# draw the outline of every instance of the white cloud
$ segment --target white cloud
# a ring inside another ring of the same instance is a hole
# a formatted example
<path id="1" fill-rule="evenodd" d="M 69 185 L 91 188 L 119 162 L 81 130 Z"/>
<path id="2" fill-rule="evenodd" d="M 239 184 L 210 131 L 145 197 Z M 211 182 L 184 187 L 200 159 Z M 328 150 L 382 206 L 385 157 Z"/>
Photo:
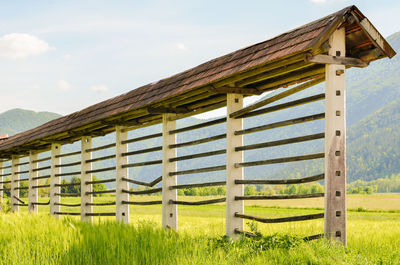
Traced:
<path id="1" fill-rule="evenodd" d="M 108 91 L 108 87 L 104 85 L 94 85 L 90 87 L 90 90 L 97 92 L 104 92 Z"/>
<path id="2" fill-rule="evenodd" d="M 64 80 L 59 80 L 57 83 L 57 88 L 60 90 L 64 91 L 68 91 L 72 89 L 72 85 L 68 82 Z"/>
<path id="3" fill-rule="evenodd" d="M 20 33 L 13 33 L 2 36 L 0 39 L 0 57 L 10 59 L 18 59 L 23 58 L 34 55 L 38 55 L 44 53 L 49 50 L 53 49 L 55 48 L 50 47 L 48 43 L 32 35 Z"/>

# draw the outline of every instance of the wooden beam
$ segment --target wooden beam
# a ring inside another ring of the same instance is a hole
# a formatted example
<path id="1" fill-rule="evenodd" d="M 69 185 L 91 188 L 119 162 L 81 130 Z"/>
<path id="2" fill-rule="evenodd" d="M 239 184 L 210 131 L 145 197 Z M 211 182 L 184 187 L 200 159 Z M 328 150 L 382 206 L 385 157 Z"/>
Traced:
<path id="1" fill-rule="evenodd" d="M 19 157 L 17 156 L 13 156 L 12 159 L 12 166 L 11 185 L 11 192 L 10 190 L 11 198 L 11 211 L 14 212 L 18 213 L 19 211 L 18 199 L 17 199 L 19 196 L 19 189 L 18 191 L 19 185 L 19 174 L 15 173 L 20 171 L 20 166 L 18 166 L 19 162 Z"/>
<path id="2" fill-rule="evenodd" d="M 121 126 L 116 126 L 116 174 L 116 217 L 118 221 L 125 223 L 129 223 L 130 212 L 129 205 L 123 204 L 122 201 L 129 201 L 129 193 L 123 193 L 122 190 L 129 190 L 129 183 L 123 180 L 124 178 L 129 176 L 129 168 L 122 168 L 122 164 L 126 164 L 129 162 L 127 156 L 123 156 L 123 152 L 124 153 L 128 152 L 128 144 L 123 144 L 124 141 L 128 140 L 128 132 L 124 130 L 125 128 Z"/>
<path id="3" fill-rule="evenodd" d="M 337 71 L 345 71 L 345 65 L 326 64 L 326 82 L 325 95 L 326 99 L 325 110 L 325 172 L 325 224 L 324 233 L 325 237 L 338 240 L 346 245 L 346 224 L 347 220 L 346 215 L 346 117 L 345 101 L 346 103 L 345 74 L 337 75 Z M 335 31 L 331 36 L 329 40 L 331 48 L 328 53 L 333 56 L 339 53 L 345 56 L 345 29 L 342 28 Z"/>
<path id="4" fill-rule="evenodd" d="M 190 110 L 186 108 L 182 107 L 175 108 L 165 107 L 148 107 L 147 110 L 148 113 L 151 114 L 160 114 L 175 113 L 173 114 L 181 113 L 185 113 L 190 112 Z"/>
<path id="5" fill-rule="evenodd" d="M 219 87 L 217 88 L 213 87 L 209 88 L 209 92 L 217 93 L 222 94 L 226 94 L 230 93 L 248 95 L 262 95 L 260 94 L 264 93 L 256 88 L 240 87 L 236 87 L 222 86 L 224 87 Z"/>
<path id="6" fill-rule="evenodd" d="M 342 56 L 337 56 L 325 55 L 321 54 L 315 55 L 310 54 L 306 57 L 306 61 L 321 64 L 328 64 L 343 65 L 353 67 L 359 67 L 363 68 L 368 66 L 368 63 L 361 60 L 361 59 Z"/>
<path id="7" fill-rule="evenodd" d="M 90 205 L 90 203 L 93 203 L 93 195 L 89 192 L 93 192 L 93 185 L 89 184 L 85 184 L 92 181 L 92 173 L 86 173 L 92 171 L 92 163 L 85 162 L 92 159 L 92 153 L 84 151 L 92 148 L 92 138 L 89 136 L 85 136 L 81 138 L 81 221 L 93 222 L 93 217 L 86 214 L 93 212 L 93 206 Z"/>
<path id="8" fill-rule="evenodd" d="M 61 202 L 60 201 L 60 197 L 55 194 L 61 193 L 61 189 L 56 185 L 61 183 L 61 178 L 57 176 L 61 172 L 61 168 L 56 166 L 61 164 L 61 159 L 60 155 L 61 151 L 61 146 L 62 145 L 53 143 L 51 146 L 51 158 L 50 165 L 51 163 L 50 178 L 50 214 L 56 216 L 56 218 L 60 218 L 55 213 L 60 211 L 60 206 L 56 204 Z"/>
<path id="9" fill-rule="evenodd" d="M 33 151 L 30 152 L 29 161 L 29 181 L 28 202 L 28 208 L 29 212 L 36 213 L 37 215 L 38 211 L 38 207 L 35 207 L 34 202 L 38 202 L 38 190 L 37 188 L 33 188 L 34 186 L 38 186 L 38 179 L 35 178 L 37 178 L 39 174 L 38 170 L 36 170 L 38 167 L 38 162 L 33 162 L 38 159 L 38 154 Z"/>

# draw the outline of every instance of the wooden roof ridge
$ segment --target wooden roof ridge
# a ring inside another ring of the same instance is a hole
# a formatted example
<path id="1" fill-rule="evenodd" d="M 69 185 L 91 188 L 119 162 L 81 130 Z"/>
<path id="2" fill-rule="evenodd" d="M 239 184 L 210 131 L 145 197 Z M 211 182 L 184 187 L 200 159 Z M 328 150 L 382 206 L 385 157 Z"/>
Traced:
<path id="1" fill-rule="evenodd" d="M 303 54 L 311 53 L 316 54 L 324 52 L 322 45 L 337 27 L 349 24 L 353 29 L 352 34 L 348 35 L 349 45 L 356 47 L 352 52 L 355 56 L 367 54 L 363 59 L 368 62 L 384 57 L 392 57 L 395 53 L 386 41 L 360 11 L 356 6 L 349 6 L 332 14 L 286 32 L 268 40 L 251 45 L 206 62 L 177 74 L 140 87 L 70 114 L 48 122 L 37 127 L 10 137 L 0 143 L 0 151 L 7 152 L 16 147 L 26 150 L 33 145 L 44 147 L 43 139 L 58 138 L 66 140 L 76 138 L 76 131 L 87 132 L 91 130 L 88 126 L 102 121 L 119 118 L 132 120 L 146 117 L 146 120 L 157 119 L 157 115 L 145 112 L 147 107 L 159 106 L 176 98 L 179 106 L 179 97 L 204 88 L 230 84 L 229 81 L 246 79 L 253 75 L 268 74 L 271 69 L 285 67 L 286 60 L 288 66 L 294 62 L 286 59 L 302 55 L 295 62 L 304 62 Z M 216 94 L 211 92 L 207 93 L 202 92 L 205 97 L 184 106 L 190 110 L 196 109 L 196 103 L 203 102 L 215 102 Z M 317 66 L 313 64 L 305 64 L 299 68 L 294 69 L 293 72 L 302 71 L 309 74 L 308 78 L 312 78 Z M 274 83 L 277 79 L 278 74 L 268 79 L 255 80 L 254 85 L 264 85 L 270 81 Z M 64 134 L 70 130 L 74 131 L 70 136 Z M 275 89 L 283 84 L 266 89 Z M 373 48 L 379 50 L 372 53 Z M 263 70 L 265 66 L 272 66 Z M 287 73 L 283 71 L 282 76 Z M 348 22 L 351 18 L 353 22 Z"/>

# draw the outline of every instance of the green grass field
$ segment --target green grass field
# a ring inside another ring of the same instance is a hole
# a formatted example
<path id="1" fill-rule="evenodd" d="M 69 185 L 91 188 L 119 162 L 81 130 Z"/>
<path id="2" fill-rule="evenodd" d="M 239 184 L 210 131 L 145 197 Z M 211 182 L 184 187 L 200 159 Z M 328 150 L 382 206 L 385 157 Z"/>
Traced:
<path id="1" fill-rule="evenodd" d="M 348 244 L 346 248 L 322 239 L 304 243 L 298 238 L 323 232 L 323 220 L 318 220 L 279 224 L 258 224 L 258 230 L 265 236 L 276 235 L 258 240 L 246 240 L 231 242 L 221 240 L 225 230 L 225 204 L 199 206 L 179 206 L 179 232 L 166 232 L 161 228 L 161 206 L 131 206 L 131 225 L 118 225 L 112 217 L 94 217 L 95 225 L 84 224 L 79 221 L 79 217 L 64 217 L 58 220 L 47 215 L 48 207 L 39 207 L 40 215 L 34 216 L 26 214 L 26 207 L 21 207 L 20 215 L 10 214 L 0 214 L 0 264 L 185 264 L 400 264 L 400 193 L 376 195 L 348 195 Z M 245 213 L 259 216 L 274 217 L 318 213 L 323 211 L 323 199 L 298 200 L 267 202 L 252 202 L 246 204 Z M 115 207 L 97 207 L 94 212 L 113 212 Z M 132 200 L 153 200 L 161 198 L 146 196 L 140 197 L 136 196 Z M 113 197 L 97 197 L 95 201 L 113 201 Z M 64 202 L 79 202 L 78 198 L 65 198 Z M 63 207 L 61 211 L 79 211 L 79 209 Z M 197 200 L 205 198 L 185 197 L 184 200 Z M 247 230 L 251 229 L 247 223 Z"/>

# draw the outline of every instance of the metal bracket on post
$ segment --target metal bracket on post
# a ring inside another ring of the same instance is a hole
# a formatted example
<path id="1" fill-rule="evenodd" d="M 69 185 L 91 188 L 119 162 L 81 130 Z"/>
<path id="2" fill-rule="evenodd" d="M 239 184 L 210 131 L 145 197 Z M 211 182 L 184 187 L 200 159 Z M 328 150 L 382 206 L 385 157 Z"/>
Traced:
<path id="1" fill-rule="evenodd" d="M 38 177 L 38 171 L 34 170 L 38 168 L 38 162 L 32 162 L 38 159 L 38 154 L 33 151 L 30 151 L 29 160 L 29 182 L 28 199 L 28 208 L 29 212 L 34 213 L 38 213 L 38 207 L 33 204 L 34 202 L 38 202 L 38 189 L 33 187 L 38 185 L 38 179 L 33 179 Z"/>
<path id="2" fill-rule="evenodd" d="M 235 216 L 235 213 L 244 213 L 244 202 L 241 200 L 235 200 L 235 196 L 244 196 L 244 189 L 242 184 L 235 184 L 235 180 L 243 180 L 244 173 L 243 172 L 243 167 L 235 168 L 235 163 L 243 163 L 243 151 L 235 151 L 235 148 L 243 145 L 243 135 L 235 135 L 235 131 L 243 130 L 243 120 L 240 118 L 236 119 L 230 117 L 230 114 L 243 108 L 243 95 L 237 94 L 227 94 L 227 127 L 226 132 L 227 138 L 226 161 L 226 235 L 233 238 L 239 237 L 235 232 L 235 230 L 244 230 L 244 220 Z"/>
<path id="3" fill-rule="evenodd" d="M 346 244 L 346 170 L 346 114 L 345 103 L 346 99 L 345 88 L 345 65 L 326 64 L 326 87 L 325 96 L 326 100 L 325 121 L 325 213 L 324 218 L 325 224 L 324 233 L 326 237 L 338 240 Z M 335 31 L 329 39 L 329 43 L 331 47 L 329 50 L 329 55 L 334 56 L 345 56 L 345 31 L 344 27 Z"/>
<path id="4" fill-rule="evenodd" d="M 92 159 L 92 152 L 85 151 L 92 148 L 92 137 L 88 136 L 81 137 L 81 220 L 83 221 L 92 222 L 94 217 L 86 215 L 93 212 L 93 206 L 87 204 L 93 203 L 93 195 L 87 193 L 92 191 L 93 184 L 85 184 L 92 181 L 92 173 L 85 173 L 88 171 L 92 170 L 92 163 L 85 161 Z"/>
<path id="5" fill-rule="evenodd" d="M 56 216 L 57 219 L 60 216 L 55 214 L 56 212 L 60 212 L 60 205 L 56 205 L 60 203 L 60 196 L 57 194 L 61 194 L 60 193 L 61 188 L 55 185 L 61 183 L 61 177 L 60 177 L 56 175 L 60 173 L 60 167 L 56 167 L 61 164 L 61 158 L 57 156 L 59 156 L 61 152 L 61 145 L 59 144 L 53 143 L 51 146 L 50 174 L 50 214 Z"/>
<path id="6" fill-rule="evenodd" d="M 177 219 L 178 221 L 177 210 L 177 204 L 171 204 L 170 201 L 177 201 L 177 190 L 175 189 L 170 190 L 170 186 L 174 186 L 177 185 L 177 175 L 171 176 L 168 173 L 177 171 L 177 162 L 170 162 L 170 159 L 176 157 L 177 152 L 176 148 L 169 148 L 170 145 L 176 144 L 176 134 L 170 134 L 169 132 L 176 129 L 176 120 L 171 121 L 176 114 L 163 114 L 162 118 L 163 122 L 162 135 L 163 139 L 162 154 L 162 219 L 162 226 L 176 231 L 178 228 Z"/>
<path id="7" fill-rule="evenodd" d="M 124 168 L 121 166 L 128 163 L 128 156 L 122 156 L 122 154 L 128 152 L 128 144 L 123 144 L 122 141 L 128 140 L 128 131 L 124 130 L 125 127 L 121 126 L 116 126 L 116 188 L 116 220 L 125 223 L 129 223 L 130 212 L 129 209 L 129 204 L 123 204 L 123 201 L 129 202 L 129 193 L 123 192 L 123 190 L 129 190 L 129 183 L 122 178 L 129 178 L 129 168 Z"/>

